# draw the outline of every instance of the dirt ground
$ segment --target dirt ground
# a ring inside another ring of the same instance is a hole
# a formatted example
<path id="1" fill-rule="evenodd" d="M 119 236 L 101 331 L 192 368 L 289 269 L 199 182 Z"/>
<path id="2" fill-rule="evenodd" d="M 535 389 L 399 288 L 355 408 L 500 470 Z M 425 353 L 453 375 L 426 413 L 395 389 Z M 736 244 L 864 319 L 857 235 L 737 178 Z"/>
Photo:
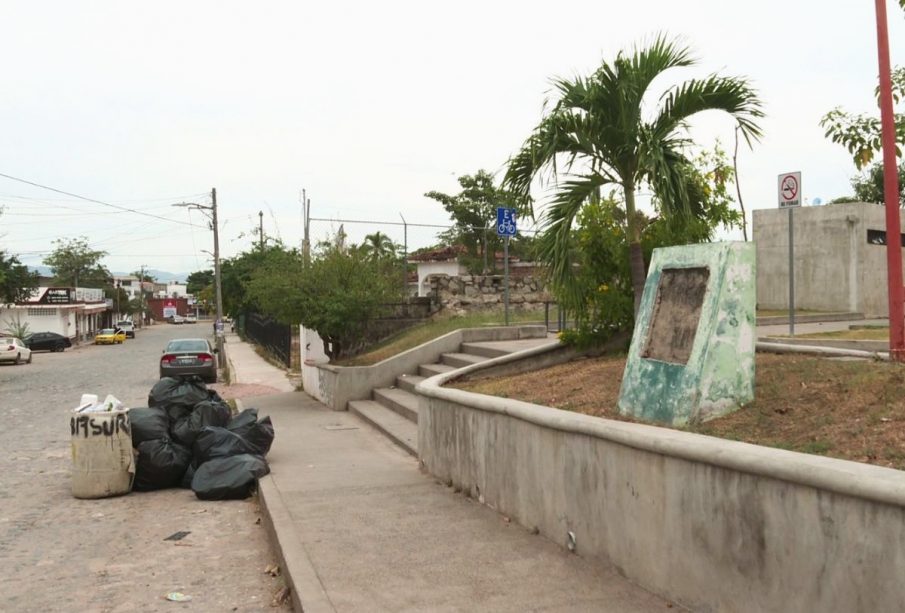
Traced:
<path id="1" fill-rule="evenodd" d="M 756 360 L 755 402 L 732 414 L 703 424 L 681 428 L 693 432 L 768 446 L 874 464 L 904 470 L 905 464 L 905 366 L 875 361 L 827 359 L 801 355 L 782 355 L 759 353 Z M 633 421 L 618 414 L 616 408 L 625 362 L 623 355 L 583 359 L 539 371 L 506 377 L 457 382 L 453 386 L 486 394 L 518 399 L 534 403 L 606 418 Z M 556 384 L 538 385 L 538 379 Z"/>

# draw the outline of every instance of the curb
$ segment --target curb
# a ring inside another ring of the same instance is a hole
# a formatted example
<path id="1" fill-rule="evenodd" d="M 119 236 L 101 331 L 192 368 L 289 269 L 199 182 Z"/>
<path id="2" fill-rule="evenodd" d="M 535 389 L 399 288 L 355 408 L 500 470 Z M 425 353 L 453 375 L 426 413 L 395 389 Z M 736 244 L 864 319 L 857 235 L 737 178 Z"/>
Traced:
<path id="1" fill-rule="evenodd" d="M 282 575 L 289 589 L 294 611 L 307 613 L 335 613 L 336 610 L 329 598 L 324 587 L 296 530 L 289 510 L 271 474 L 269 474 L 258 481 L 258 495 L 264 521 L 265 528 L 280 565 Z M 241 399 L 236 399 L 237 408 L 241 411 L 244 407 Z"/>

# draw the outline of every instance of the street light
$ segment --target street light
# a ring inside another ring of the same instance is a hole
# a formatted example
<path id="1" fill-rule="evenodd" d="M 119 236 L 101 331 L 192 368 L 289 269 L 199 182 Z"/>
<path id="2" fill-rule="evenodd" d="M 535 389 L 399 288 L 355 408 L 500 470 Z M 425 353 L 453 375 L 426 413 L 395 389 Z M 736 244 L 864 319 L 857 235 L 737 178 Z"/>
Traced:
<path id="1" fill-rule="evenodd" d="M 171 205 L 193 209 L 197 209 L 210 218 L 213 232 L 214 244 L 214 251 L 213 255 L 215 272 L 215 284 L 216 318 L 217 322 L 222 321 L 223 317 L 220 264 L 217 207 L 216 188 L 211 189 L 212 205 L 184 202 Z"/>

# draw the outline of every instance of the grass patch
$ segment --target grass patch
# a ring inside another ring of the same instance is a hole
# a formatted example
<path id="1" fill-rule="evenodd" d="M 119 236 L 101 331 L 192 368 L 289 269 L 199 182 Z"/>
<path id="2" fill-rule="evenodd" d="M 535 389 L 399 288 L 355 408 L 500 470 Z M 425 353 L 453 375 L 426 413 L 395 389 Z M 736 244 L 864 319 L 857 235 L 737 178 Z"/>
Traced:
<path id="1" fill-rule="evenodd" d="M 838 340 L 888 340 L 889 336 L 889 327 L 859 327 L 854 329 L 813 333 L 803 334 L 796 334 L 795 338 L 833 339 Z"/>
<path id="2" fill-rule="evenodd" d="M 334 362 L 341 366 L 366 366 L 374 364 L 451 332 L 459 329 L 492 326 L 504 326 L 504 314 L 500 311 L 489 311 L 480 313 L 470 313 L 464 316 L 436 316 L 430 321 L 405 330 L 375 346 L 365 353 Z M 544 324 L 544 311 L 514 311 L 510 310 L 510 324 Z M 556 309 L 550 308 L 550 321 L 555 323 L 557 316 Z"/>
<path id="3" fill-rule="evenodd" d="M 788 309 L 763 309 L 756 311 L 756 317 L 787 317 L 789 313 Z M 809 310 L 801 310 L 797 309 L 794 311 L 796 315 L 817 315 L 836 314 L 840 312 L 829 312 Z"/>
<path id="4" fill-rule="evenodd" d="M 705 423 L 678 428 L 682 430 L 772 447 L 880 465 L 905 471 L 905 365 L 868 360 L 842 361 L 796 354 L 782 355 L 758 353 L 756 359 L 755 401 L 736 412 Z M 636 421 L 620 415 L 616 408 L 626 356 L 604 356 L 578 360 L 537 371 L 510 376 L 454 382 L 452 386 L 490 395 L 506 397 L 610 419 Z"/>

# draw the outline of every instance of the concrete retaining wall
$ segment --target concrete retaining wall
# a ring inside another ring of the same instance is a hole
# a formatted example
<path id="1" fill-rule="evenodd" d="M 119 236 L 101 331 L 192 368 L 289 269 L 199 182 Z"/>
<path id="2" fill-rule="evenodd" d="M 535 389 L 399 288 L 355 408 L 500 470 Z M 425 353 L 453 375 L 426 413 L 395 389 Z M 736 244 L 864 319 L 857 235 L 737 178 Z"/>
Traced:
<path id="1" fill-rule="evenodd" d="M 454 376 L 479 370 L 480 364 L 426 380 L 420 384 L 419 452 L 426 469 L 441 480 L 450 480 L 474 498 L 565 546 L 574 533 L 576 554 L 611 565 L 643 587 L 697 611 L 905 611 L 905 473 L 869 465 L 785 451 L 650 426 L 601 419 L 512 400 L 490 397 L 437 386 Z M 517 353 L 485 364 L 516 358 Z"/>
<path id="2" fill-rule="evenodd" d="M 397 376 L 417 372 L 418 366 L 436 362 L 443 353 L 457 352 L 463 342 L 496 341 L 546 337 L 546 327 L 542 325 L 526 325 L 521 326 L 477 328 L 457 330 L 392 357 L 371 366 L 344 367 L 327 364 L 313 365 L 317 372 L 312 371 L 304 381 L 305 392 L 335 410 L 346 410 L 349 401 L 370 398 L 372 389 L 394 385 Z"/>

